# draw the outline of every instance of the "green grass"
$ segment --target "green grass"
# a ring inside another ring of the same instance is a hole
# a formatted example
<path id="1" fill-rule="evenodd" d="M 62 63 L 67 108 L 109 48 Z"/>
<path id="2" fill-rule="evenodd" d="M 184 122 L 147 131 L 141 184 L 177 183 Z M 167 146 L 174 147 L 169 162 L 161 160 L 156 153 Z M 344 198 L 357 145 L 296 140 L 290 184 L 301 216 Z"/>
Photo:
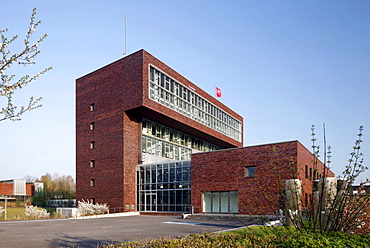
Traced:
<path id="1" fill-rule="evenodd" d="M 8 207 L 7 210 L 7 220 L 23 220 L 27 219 L 25 215 L 25 207 Z M 56 208 L 46 208 L 48 213 L 52 216 L 56 213 Z M 0 220 L 4 220 L 4 213 L 0 218 Z"/>
<path id="2" fill-rule="evenodd" d="M 7 220 L 26 219 L 25 218 L 25 214 L 24 216 L 25 211 L 25 207 L 8 207 L 7 210 Z M 4 215 L 3 218 L 4 220 Z"/>
<path id="3" fill-rule="evenodd" d="M 294 228 L 289 228 L 282 226 L 276 227 L 258 226 L 255 226 L 247 228 L 241 229 L 240 229 L 228 232 L 231 233 L 237 234 L 244 233 L 251 233 L 259 235 L 274 234 L 278 233 L 281 234 L 301 234 Z"/>
<path id="4" fill-rule="evenodd" d="M 280 247 L 343 247 L 370 247 L 370 235 L 351 235 L 337 232 L 333 233 L 315 234 L 311 233 L 307 234 L 297 233 L 293 234 L 288 232 L 283 228 L 267 229 L 267 232 L 263 231 L 260 228 L 256 227 L 231 232 L 218 234 L 210 233 L 194 234 L 188 235 L 182 238 L 175 238 L 167 237 L 155 239 L 140 240 L 131 242 L 126 242 L 121 244 L 105 246 L 110 248 L 137 247 L 166 247 L 170 248 L 183 247 L 207 247 L 211 248 L 216 247 Z M 269 229 L 272 233 L 267 233 Z"/>

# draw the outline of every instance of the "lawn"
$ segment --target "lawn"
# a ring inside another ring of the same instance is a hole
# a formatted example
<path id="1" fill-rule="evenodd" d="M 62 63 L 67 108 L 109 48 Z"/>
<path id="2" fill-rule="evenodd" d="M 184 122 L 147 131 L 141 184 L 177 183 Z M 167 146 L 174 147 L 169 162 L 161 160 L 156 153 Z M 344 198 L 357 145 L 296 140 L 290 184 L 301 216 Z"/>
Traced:
<path id="1" fill-rule="evenodd" d="M 8 207 L 7 210 L 7 220 L 11 220 L 24 219 L 25 217 L 24 212 L 25 214 L 25 207 Z M 1 218 L 4 219 L 4 216 Z"/>
<path id="2" fill-rule="evenodd" d="M 253 228 L 251 229 L 242 229 L 242 230 L 219 234 L 211 233 L 194 234 L 188 235 L 182 238 L 177 238 L 169 237 L 154 239 L 141 240 L 130 242 L 126 242 L 122 244 L 105 246 L 110 248 L 137 247 L 171 247 L 175 248 L 180 247 L 207 247 L 211 248 L 216 247 L 286 247 L 358 247 L 370 247 L 370 235 L 351 235 L 338 232 L 317 234 L 312 233 L 306 234 L 294 232 L 295 234 L 288 232 L 284 229 L 278 228 L 265 232 L 257 228 Z"/>
<path id="3" fill-rule="evenodd" d="M 8 207 L 7 210 L 7 220 L 22 220 L 27 219 L 25 215 L 25 207 Z M 56 208 L 47 208 L 46 207 L 48 214 L 49 212 L 52 217 L 56 211 Z M 0 218 L 0 220 L 4 220 L 4 213 Z"/>

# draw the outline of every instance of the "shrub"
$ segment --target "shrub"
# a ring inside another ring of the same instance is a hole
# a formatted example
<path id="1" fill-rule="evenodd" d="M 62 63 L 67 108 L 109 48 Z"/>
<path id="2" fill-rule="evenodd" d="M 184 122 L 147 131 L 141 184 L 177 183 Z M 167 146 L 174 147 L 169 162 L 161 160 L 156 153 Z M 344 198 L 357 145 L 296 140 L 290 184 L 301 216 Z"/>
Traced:
<path id="1" fill-rule="evenodd" d="M 319 146 L 316 145 L 315 128 L 316 127 L 312 126 L 312 165 L 313 170 L 308 174 L 306 166 L 298 164 L 298 170 L 297 165 L 291 162 L 291 178 L 295 180 L 286 181 L 282 176 L 281 171 L 281 166 L 288 166 L 278 160 L 278 152 L 273 148 L 274 157 L 270 163 L 275 175 L 268 182 L 268 193 L 256 190 L 254 195 L 251 199 L 250 205 L 259 210 L 253 203 L 257 198 L 266 200 L 265 208 L 270 209 L 272 215 L 279 219 L 288 226 L 295 227 L 300 233 L 318 233 L 330 231 L 341 231 L 347 233 L 366 234 L 370 234 L 370 195 L 354 194 L 354 184 L 359 175 L 367 171 L 369 168 L 363 165 L 363 155 L 361 151 L 362 135 L 363 128 L 361 125 L 347 165 L 340 178 L 333 178 L 328 176 L 331 162 L 331 150 L 330 146 L 326 147 L 325 125 L 324 128 L 324 139 L 323 162 L 319 161 L 320 153 Z M 360 186 L 359 192 L 364 191 Z M 366 179 L 363 185 L 369 181 Z M 307 178 L 304 183 L 302 179 Z M 307 173 L 304 178 L 303 173 Z M 262 186 L 263 186 L 263 182 L 259 182 Z"/>
<path id="2" fill-rule="evenodd" d="M 278 233 L 257 233 L 248 229 L 235 232 L 218 234 L 213 233 L 191 234 L 181 238 L 165 237 L 153 239 L 140 240 L 122 243 L 123 244 L 104 246 L 109 248 L 124 247 L 179 247 L 231 247 L 370 247 L 370 235 L 353 235 L 337 232 L 316 234 L 312 233 L 301 233 L 295 232 L 295 234 L 286 232 L 286 229 L 276 228 L 278 229 Z"/>
<path id="3" fill-rule="evenodd" d="M 35 206 L 30 205 L 30 206 L 25 205 L 26 209 L 25 216 L 31 219 L 48 218 L 49 218 L 50 214 L 51 213 L 47 213 L 47 210 L 42 208 L 37 208 L 39 207 Z"/>
<path id="4" fill-rule="evenodd" d="M 102 204 L 97 203 L 95 204 L 94 204 L 88 200 L 88 201 L 81 200 L 83 201 L 78 201 L 78 212 L 83 216 L 90 215 L 107 213 L 109 212 L 109 208 L 107 204 L 106 203 Z"/>

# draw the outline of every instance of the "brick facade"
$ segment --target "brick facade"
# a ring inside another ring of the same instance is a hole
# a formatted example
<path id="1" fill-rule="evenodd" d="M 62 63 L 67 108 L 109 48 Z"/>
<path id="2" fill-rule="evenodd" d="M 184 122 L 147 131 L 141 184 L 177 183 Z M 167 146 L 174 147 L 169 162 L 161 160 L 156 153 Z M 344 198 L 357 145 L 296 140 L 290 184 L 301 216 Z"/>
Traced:
<path id="1" fill-rule="evenodd" d="M 0 195 L 11 196 L 15 195 L 14 194 L 14 183 L 12 182 L 8 182 L 4 183 L 0 183 Z M 25 194 L 26 192 L 25 196 L 33 196 L 35 193 L 35 185 L 32 183 L 25 183 L 26 190 Z"/>
<path id="2" fill-rule="evenodd" d="M 280 208 L 284 208 L 284 200 L 279 196 L 285 185 L 285 180 L 298 178 L 302 179 L 303 188 L 304 192 L 311 192 L 312 186 L 311 180 L 305 177 L 305 166 L 317 169 L 318 173 L 323 174 L 323 164 L 319 161 L 316 166 L 312 163 L 313 157 L 311 153 L 297 141 L 279 143 L 239 148 L 229 149 L 204 153 L 193 154 L 191 159 L 192 163 L 192 205 L 195 206 L 198 212 L 203 212 L 203 192 L 216 191 L 238 191 L 238 214 L 271 214 Z M 250 178 L 246 177 L 246 166 L 255 166 L 255 177 Z M 329 171 L 327 176 L 334 176 L 333 172 Z"/>
<path id="3" fill-rule="evenodd" d="M 26 196 L 31 196 L 35 195 L 35 185 L 32 183 L 26 183 Z"/>
<path id="4" fill-rule="evenodd" d="M 14 190 L 13 189 L 13 184 L 9 183 L 0 183 L 0 195 L 13 195 Z"/>
<path id="5" fill-rule="evenodd" d="M 149 98 L 149 67 L 153 66 L 228 114 L 243 124 L 243 118 L 229 108 L 144 50 L 137 52 L 97 70 L 76 80 L 76 201 L 93 199 L 95 202 L 106 203 L 112 208 L 121 208 L 125 211 L 135 211 L 137 205 L 136 166 L 141 163 L 141 121 L 145 118 L 205 141 L 222 148 L 222 150 L 192 154 L 191 159 L 191 204 L 199 212 L 203 212 L 203 192 L 238 192 L 238 214 L 270 214 L 284 205 L 284 200 L 279 196 L 286 179 L 301 178 L 303 183 L 304 200 L 309 202 L 313 176 L 323 174 L 323 163 L 312 164 L 313 155 L 297 141 L 246 147 L 242 147 L 242 143 L 223 134 Z M 255 177 L 246 177 L 246 167 L 255 167 Z M 329 170 L 328 176 L 335 175 Z"/>
<path id="6" fill-rule="evenodd" d="M 139 158 L 141 154 L 141 119 L 146 118 L 222 147 L 227 148 L 242 146 L 242 142 L 237 141 L 189 118 L 148 98 L 149 76 L 149 65 L 155 66 L 177 81 L 184 85 L 203 97 L 241 122 L 243 122 L 243 118 L 179 74 L 144 50 L 141 50 L 93 72 L 76 80 L 76 201 L 92 199 L 100 203 L 107 203 L 111 208 L 124 207 L 126 211 L 134 211 L 136 204 L 136 167 L 139 163 Z M 91 104 L 94 104 L 94 111 L 90 109 Z M 92 142 L 94 142 L 94 149 L 91 148 Z M 89 166 L 93 161 L 94 167 Z M 92 124 L 94 128 L 90 131 Z"/>

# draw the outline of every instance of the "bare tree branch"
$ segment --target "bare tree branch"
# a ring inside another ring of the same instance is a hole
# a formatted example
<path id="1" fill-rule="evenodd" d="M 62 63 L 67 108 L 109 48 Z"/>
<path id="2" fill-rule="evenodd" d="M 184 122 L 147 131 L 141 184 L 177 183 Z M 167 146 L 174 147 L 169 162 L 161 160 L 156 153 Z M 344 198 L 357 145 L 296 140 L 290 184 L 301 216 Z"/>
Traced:
<path id="1" fill-rule="evenodd" d="M 31 42 L 32 37 L 36 29 L 41 23 L 41 21 L 35 22 L 36 8 L 34 8 L 31 16 L 28 30 L 25 38 L 23 42 L 24 46 L 23 50 L 17 53 L 11 54 L 9 46 L 20 37 L 16 35 L 9 39 L 4 34 L 9 30 L 5 29 L 0 31 L 1 40 L 0 47 L 0 97 L 6 98 L 6 105 L 0 108 L 0 121 L 8 120 L 16 121 L 21 119 L 21 117 L 24 113 L 35 109 L 41 107 L 40 102 L 42 98 L 41 97 L 37 98 L 31 97 L 27 106 L 21 106 L 19 107 L 13 103 L 13 97 L 18 89 L 20 90 L 39 77 L 48 71 L 52 69 L 52 67 L 47 68 L 33 76 L 25 75 L 17 79 L 15 74 L 8 75 L 6 71 L 16 64 L 25 66 L 34 65 L 35 61 L 34 60 L 40 52 L 39 49 L 39 44 L 48 36 L 45 34 L 39 38 L 36 42 L 32 43 Z"/>

